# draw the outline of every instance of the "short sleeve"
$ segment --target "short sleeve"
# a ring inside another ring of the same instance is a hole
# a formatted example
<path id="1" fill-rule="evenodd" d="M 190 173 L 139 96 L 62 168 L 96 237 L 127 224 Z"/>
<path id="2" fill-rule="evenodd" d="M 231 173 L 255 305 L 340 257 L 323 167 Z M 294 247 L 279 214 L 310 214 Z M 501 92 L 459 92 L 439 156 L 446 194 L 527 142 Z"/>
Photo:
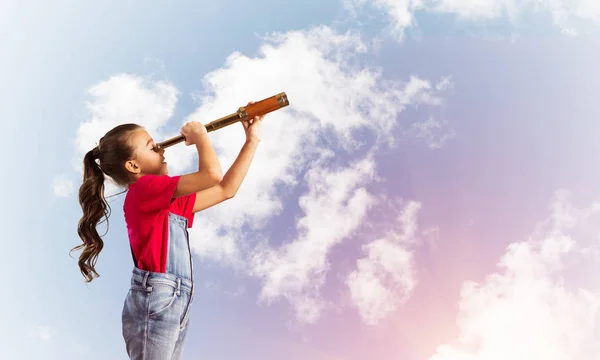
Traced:
<path id="1" fill-rule="evenodd" d="M 145 175 L 138 179 L 135 184 L 136 199 L 138 202 L 140 209 L 145 212 L 158 212 L 169 209 L 176 189 L 177 187 L 180 176 L 156 175 Z"/>
<path id="2" fill-rule="evenodd" d="M 195 203 L 196 197 L 196 193 L 192 193 L 192 194 L 175 199 L 175 200 L 171 206 L 171 211 L 179 215 L 186 217 L 188 221 L 188 228 L 192 227 L 194 219 L 194 214 L 193 210 Z"/>

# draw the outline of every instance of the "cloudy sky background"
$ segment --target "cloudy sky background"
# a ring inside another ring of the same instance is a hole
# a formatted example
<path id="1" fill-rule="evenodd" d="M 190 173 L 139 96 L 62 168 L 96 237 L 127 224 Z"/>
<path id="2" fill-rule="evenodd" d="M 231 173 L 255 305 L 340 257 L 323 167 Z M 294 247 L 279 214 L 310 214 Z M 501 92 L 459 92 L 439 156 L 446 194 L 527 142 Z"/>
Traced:
<path id="1" fill-rule="evenodd" d="M 69 250 L 79 242 L 75 228 L 81 214 L 77 199 L 82 157 L 108 129 L 123 121 L 144 124 L 158 141 L 175 135 L 187 120 L 206 123 L 236 110 L 240 105 L 285 91 L 292 105 L 265 118 L 263 140 L 247 178 L 235 199 L 198 215 L 191 231 L 199 290 L 192 313 L 185 358 L 240 359 L 394 360 L 598 359 L 600 331 L 600 186 L 597 96 L 600 91 L 600 4 L 592 0 L 506 0 L 464 1 L 358 0 L 288 3 L 261 0 L 255 2 L 151 4 L 143 2 L 1 2 L 0 113 L 5 155 L 1 236 L 0 359 L 126 359 L 120 324 L 121 305 L 128 288 L 131 261 L 121 209 L 123 196 L 112 198 L 110 226 L 97 267 L 101 277 L 86 287 Z M 244 140 L 242 127 L 232 126 L 210 134 L 225 170 L 232 163 Z M 194 171 L 195 151 L 177 145 L 165 153 L 172 174 Z"/>

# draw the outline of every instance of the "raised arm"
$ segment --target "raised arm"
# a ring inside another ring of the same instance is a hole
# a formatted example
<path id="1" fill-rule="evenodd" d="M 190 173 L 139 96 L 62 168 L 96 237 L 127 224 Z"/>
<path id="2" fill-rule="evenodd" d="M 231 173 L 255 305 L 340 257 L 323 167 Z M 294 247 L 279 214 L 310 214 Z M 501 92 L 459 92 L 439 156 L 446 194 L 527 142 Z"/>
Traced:
<path id="1" fill-rule="evenodd" d="M 173 196 L 175 198 L 195 193 L 212 187 L 221 182 L 223 178 L 221 166 L 219 162 L 204 125 L 198 122 L 188 122 L 181 130 L 182 135 L 185 137 L 187 146 L 195 144 L 198 152 L 198 171 L 190 174 L 182 175 Z"/>
<path id="2" fill-rule="evenodd" d="M 260 140 L 260 128 L 262 120 L 265 116 L 261 116 L 242 123 L 246 132 L 246 140 L 235 161 L 218 184 L 210 188 L 197 192 L 196 200 L 194 206 L 193 211 L 198 212 L 222 202 L 235 196 L 245 177 L 253 159 Z"/>

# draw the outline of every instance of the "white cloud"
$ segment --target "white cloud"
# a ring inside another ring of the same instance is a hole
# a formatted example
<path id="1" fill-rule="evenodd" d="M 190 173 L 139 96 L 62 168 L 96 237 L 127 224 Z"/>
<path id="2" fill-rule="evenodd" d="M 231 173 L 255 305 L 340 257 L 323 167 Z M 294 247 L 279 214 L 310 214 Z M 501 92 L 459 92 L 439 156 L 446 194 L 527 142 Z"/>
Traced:
<path id="1" fill-rule="evenodd" d="M 450 76 L 444 76 L 436 85 L 436 90 L 440 91 L 453 90 L 454 90 L 454 85 L 452 81 L 452 77 Z"/>
<path id="2" fill-rule="evenodd" d="M 53 190 L 55 195 L 59 197 L 68 197 L 72 195 L 74 190 L 74 183 L 70 178 L 63 174 L 54 177 L 53 184 Z"/>
<path id="3" fill-rule="evenodd" d="M 374 7 L 386 11 L 391 19 L 392 26 L 391 31 L 400 39 L 404 37 L 404 30 L 409 27 L 415 25 L 414 12 L 423 8 L 424 6 L 423 0 L 343 0 L 345 7 L 351 11 L 355 16 L 357 9 L 367 3 L 371 3 Z"/>
<path id="4" fill-rule="evenodd" d="M 426 246 L 429 251 L 434 252 L 439 251 L 439 244 L 438 244 L 440 237 L 440 227 L 431 227 L 425 229 L 421 232 L 421 236 L 423 240 L 423 242 Z"/>
<path id="5" fill-rule="evenodd" d="M 392 231 L 384 237 L 375 240 L 362 247 L 368 255 L 356 261 L 357 268 L 348 275 L 346 282 L 349 288 L 351 300 L 365 322 L 370 325 L 375 325 L 388 314 L 394 311 L 409 298 L 417 283 L 416 274 L 414 268 L 413 253 L 409 247 L 417 241 L 417 214 L 421 207 L 420 203 L 411 201 L 407 203 L 398 218 L 399 231 Z"/>
<path id="6" fill-rule="evenodd" d="M 447 142 L 455 138 L 456 132 L 452 129 L 450 127 L 447 120 L 443 119 L 438 120 L 431 116 L 425 121 L 414 123 L 407 133 L 416 139 L 421 140 L 427 144 L 430 149 L 439 149 L 445 146 Z"/>
<path id="7" fill-rule="evenodd" d="M 477 1 L 459 0 L 442 0 L 437 2 L 437 6 L 433 7 L 433 10 L 456 14 L 459 17 L 466 20 L 475 20 L 496 18 L 506 15 L 512 22 L 516 22 L 521 14 L 527 11 L 537 12 L 538 11 L 545 11 L 549 13 L 553 20 L 555 25 L 562 30 L 565 34 L 576 35 L 581 27 L 586 25 L 587 22 L 596 23 L 600 22 L 600 2 L 593 0 L 526 0 L 522 1 L 512 0 L 481 0 Z"/>
<path id="8" fill-rule="evenodd" d="M 122 123 L 136 123 L 145 127 L 150 134 L 158 141 L 166 135 L 161 132 L 162 128 L 173 115 L 179 92 L 172 84 L 162 81 L 151 81 L 142 77 L 125 74 L 120 74 L 94 85 L 87 90 L 90 100 L 86 103 L 87 116 L 80 125 L 76 133 L 75 146 L 76 152 L 73 162 L 75 170 L 82 174 L 82 159 L 87 152 L 97 145 L 101 137 L 112 128 Z M 105 186 L 107 195 L 119 191 L 109 178 Z M 177 162 L 173 166 L 177 167 Z"/>
<path id="9" fill-rule="evenodd" d="M 25 331 L 24 336 L 27 343 L 32 345 L 32 348 L 40 348 L 40 342 L 47 346 L 41 351 L 45 351 L 45 358 L 65 358 L 66 354 L 68 358 L 74 358 L 79 359 L 84 358 L 88 358 L 91 353 L 90 348 L 87 344 L 75 341 L 73 338 L 59 330 L 55 326 L 40 324 L 36 325 L 30 324 L 26 324 L 24 329 Z M 15 358 L 9 356 L 10 359 Z"/>
<path id="10" fill-rule="evenodd" d="M 162 81 L 153 82 L 138 76 L 120 74 L 112 77 L 95 85 L 87 90 L 92 100 L 87 103 L 88 117 L 81 124 L 77 131 L 77 137 L 75 143 L 78 155 L 82 156 L 97 144 L 99 140 L 108 130 L 122 123 L 136 123 L 142 125 L 151 133 L 156 133 L 173 115 L 179 92 L 172 84 Z"/>
<path id="11" fill-rule="evenodd" d="M 263 139 L 246 179 L 235 198 L 206 211 L 196 218 L 196 225 L 191 231 L 192 247 L 201 257 L 243 268 L 264 281 L 260 299 L 270 301 L 280 298 L 287 299 L 294 307 L 298 320 L 310 322 L 316 321 L 324 305 L 318 294 L 328 268 L 327 259 L 331 247 L 340 242 L 356 226 L 366 208 L 369 196 L 361 191 L 354 195 L 352 189 L 369 180 L 358 168 L 350 168 L 341 173 L 322 170 L 341 155 L 352 157 L 355 149 L 362 144 L 354 135 L 356 130 L 372 131 L 383 144 L 394 144 L 393 130 L 399 128 L 398 116 L 406 107 L 414 105 L 440 106 L 444 103 L 439 94 L 451 87 L 450 78 L 443 78 L 437 86 L 413 75 L 407 82 L 384 81 L 378 69 L 357 66 L 358 56 L 368 49 L 356 33 L 338 34 L 329 28 L 321 26 L 307 31 L 296 31 L 268 36 L 257 57 L 250 58 L 234 52 L 223 67 L 206 75 L 204 81 L 205 92 L 196 97 L 202 104 L 189 119 L 207 122 L 233 111 L 232 104 L 243 104 L 285 91 L 290 99 L 290 107 L 268 115 L 263 124 Z M 300 233 L 295 240 L 276 249 L 267 247 L 256 253 L 251 249 L 259 240 L 250 238 L 241 230 L 244 225 L 257 231 L 282 212 L 285 194 L 304 184 L 297 180 L 308 170 L 309 192 L 299 200 L 306 214 L 297 224 Z M 243 130 L 237 125 L 214 132 L 211 136 L 225 170 L 233 162 L 243 142 Z M 352 196 L 363 198 L 352 211 L 339 207 Z M 332 217 L 326 224 L 322 222 L 323 213 Z M 246 261 L 248 254 L 255 254 L 250 265 Z M 327 224 L 334 224 L 335 232 L 326 228 Z M 282 193 L 277 191 L 278 186 L 288 189 Z M 334 185 L 330 180 L 333 176 L 338 183 Z M 320 190 L 329 188 L 333 193 Z"/>
<path id="12" fill-rule="evenodd" d="M 460 310 L 457 322 L 460 329 L 460 345 L 441 345 L 430 360 L 488 360 L 505 359 L 524 360 L 535 359 L 558 360 L 597 360 L 600 350 L 600 289 L 594 275 L 600 270 L 599 263 L 590 256 L 590 249 L 599 249 L 598 239 L 600 207 L 597 203 L 586 209 L 576 209 L 569 201 L 568 193 L 559 191 L 552 203 L 550 218 L 540 224 L 528 241 L 511 244 L 498 264 L 501 270 L 488 276 L 482 283 L 466 282 L 461 292 Z M 570 286 L 569 277 L 587 270 L 590 274 L 582 279 L 583 285 Z"/>
<path id="13" fill-rule="evenodd" d="M 551 13 L 555 25 L 561 29 L 565 33 L 571 35 L 577 35 L 582 24 L 587 22 L 592 23 L 596 23 L 600 22 L 600 3 L 596 0 L 541 0 L 541 5 Z"/>
<path id="14" fill-rule="evenodd" d="M 512 19 L 516 16 L 518 7 L 523 5 L 525 1 L 509 0 L 479 0 L 475 1 L 467 0 L 440 0 L 434 2 L 437 6 L 431 6 L 430 10 L 456 14 L 460 18 L 464 20 L 470 20 L 491 19 L 507 15 Z"/>
<path id="15" fill-rule="evenodd" d="M 337 148 L 337 154 L 352 153 L 361 143 L 354 136 L 355 130 L 372 131 L 386 144 L 393 144 L 392 130 L 399 126 L 398 116 L 407 106 L 416 105 L 439 106 L 443 104 L 439 91 L 430 82 L 414 76 L 404 83 L 382 80 L 379 70 L 357 66 L 357 56 L 368 50 L 356 33 L 339 34 L 324 26 L 305 31 L 296 31 L 268 36 L 257 57 L 251 58 L 235 53 L 228 58 L 224 67 L 208 74 L 204 77 L 205 93 L 197 97 L 202 104 L 189 119 L 206 122 L 234 111 L 232 104 L 244 104 L 250 100 L 258 100 L 285 90 L 288 95 L 291 107 L 267 115 L 263 124 L 263 139 L 245 181 L 235 198 L 205 212 L 197 219 L 199 226 L 192 237 L 194 249 L 205 258 L 240 263 L 244 251 L 241 244 L 246 243 L 239 229 L 245 224 L 258 229 L 282 211 L 282 197 L 276 192 L 278 184 L 290 190 L 297 185 L 297 177 L 316 163 L 332 159 L 331 148 Z M 233 162 L 243 142 L 243 130 L 235 125 L 215 132 L 211 136 L 225 170 Z"/>
<path id="16" fill-rule="evenodd" d="M 600 22 L 600 2 L 591 0 L 582 0 L 577 2 L 573 9 L 573 13 L 577 16 L 584 19 L 588 19 L 596 22 Z"/>
<path id="17" fill-rule="evenodd" d="M 374 175 L 374 162 L 368 158 L 336 172 L 318 167 L 310 170 L 307 176 L 309 191 L 299 199 L 299 204 L 305 215 L 297 220 L 298 236 L 292 243 L 287 243 L 276 249 L 266 246 L 257 248 L 251 263 L 251 274 L 261 279 L 263 283 L 261 299 L 269 301 L 282 297 L 286 298 L 294 306 L 298 320 L 306 322 L 316 321 L 323 307 L 319 292 L 325 281 L 325 276 L 330 266 L 327 259 L 331 249 L 354 231 L 360 224 L 369 207 L 374 203 L 374 198 L 361 186 L 371 181 Z"/>
<path id="18" fill-rule="evenodd" d="M 600 3 L 596 0 L 413 0 L 345 0 L 344 2 L 354 15 L 356 12 L 356 8 L 362 5 L 368 4 L 387 13 L 392 27 L 392 34 L 400 40 L 404 38 L 404 29 L 417 25 L 415 19 L 415 12 L 420 11 L 454 14 L 459 19 L 465 21 L 483 21 L 505 17 L 514 24 L 519 22 L 522 14 L 545 12 L 551 17 L 555 25 L 565 34 L 574 35 L 589 25 L 598 25 L 600 21 Z"/>
<path id="19" fill-rule="evenodd" d="M 28 332 L 28 336 L 38 339 L 40 341 L 48 343 L 53 341 L 57 334 L 57 330 L 55 327 L 46 325 L 38 325 L 32 328 L 29 328 Z"/>

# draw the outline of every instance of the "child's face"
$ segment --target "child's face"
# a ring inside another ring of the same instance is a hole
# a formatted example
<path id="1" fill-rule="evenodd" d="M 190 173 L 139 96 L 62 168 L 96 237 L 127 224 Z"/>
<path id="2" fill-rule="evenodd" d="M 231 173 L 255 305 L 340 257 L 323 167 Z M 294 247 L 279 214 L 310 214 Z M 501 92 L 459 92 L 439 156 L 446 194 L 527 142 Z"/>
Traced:
<path id="1" fill-rule="evenodd" d="M 154 175 L 164 175 L 168 174 L 167 164 L 164 161 L 164 149 L 156 151 L 156 145 L 153 139 L 144 129 L 139 129 L 132 135 L 132 141 L 134 148 L 134 161 L 136 166 L 134 169 L 134 173 L 139 176 L 151 174 Z"/>

